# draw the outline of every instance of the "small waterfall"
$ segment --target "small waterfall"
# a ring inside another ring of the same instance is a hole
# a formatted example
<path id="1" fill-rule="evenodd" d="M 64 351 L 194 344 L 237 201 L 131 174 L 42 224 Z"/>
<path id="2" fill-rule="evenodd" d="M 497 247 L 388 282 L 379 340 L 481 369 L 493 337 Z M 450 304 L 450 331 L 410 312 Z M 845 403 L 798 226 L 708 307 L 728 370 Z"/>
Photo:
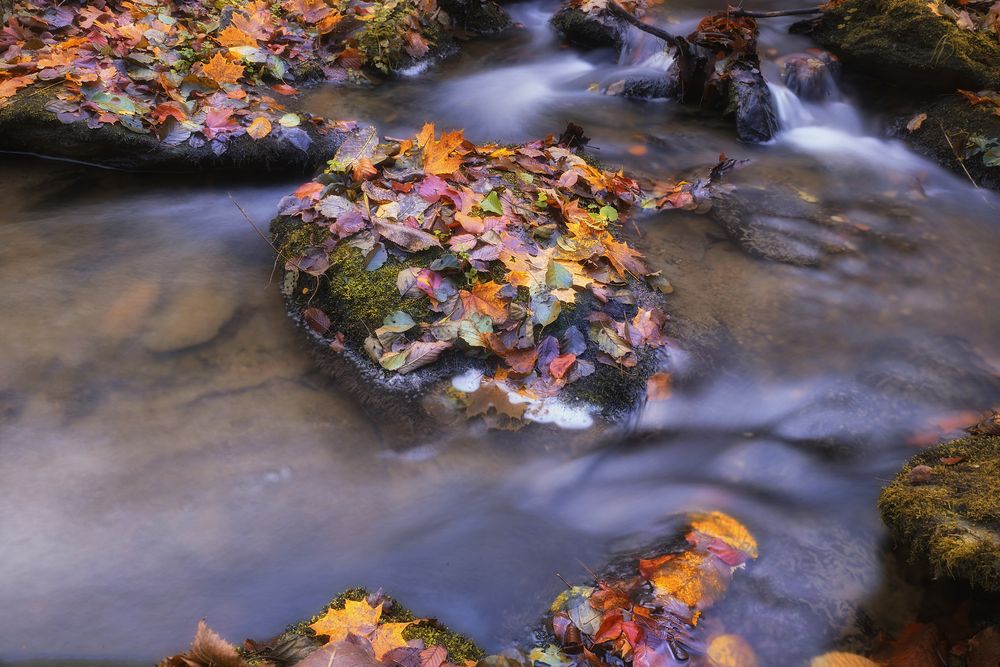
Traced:
<path id="1" fill-rule="evenodd" d="M 816 124 L 816 119 L 797 95 L 784 85 L 769 82 L 767 86 L 770 90 L 775 112 L 781 130 L 786 130 L 809 126 Z"/>
<path id="2" fill-rule="evenodd" d="M 832 89 L 824 101 L 810 102 L 804 100 L 784 84 L 769 82 L 768 85 L 781 132 L 812 127 L 821 127 L 839 130 L 849 134 L 863 135 L 863 126 L 860 116 L 851 104 L 843 100 L 837 88 L 831 81 Z"/>

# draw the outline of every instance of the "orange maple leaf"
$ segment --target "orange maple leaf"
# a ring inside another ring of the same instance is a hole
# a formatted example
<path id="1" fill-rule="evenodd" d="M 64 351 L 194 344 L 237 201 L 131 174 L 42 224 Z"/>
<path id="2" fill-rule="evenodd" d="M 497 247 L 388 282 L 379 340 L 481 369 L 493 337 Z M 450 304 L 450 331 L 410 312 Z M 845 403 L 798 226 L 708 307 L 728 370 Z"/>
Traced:
<path id="1" fill-rule="evenodd" d="M 203 66 L 203 74 L 221 86 L 228 83 L 233 84 L 238 83 L 239 79 L 243 76 L 244 70 L 243 66 L 237 63 L 231 62 L 220 53 L 216 53 L 210 62 Z"/>
<path id="2" fill-rule="evenodd" d="M 394 649 L 408 646 L 407 642 L 402 633 L 412 623 L 408 622 L 399 622 L 397 623 L 384 623 L 377 626 L 370 638 L 376 659 L 381 661 L 385 655 Z"/>
<path id="3" fill-rule="evenodd" d="M 465 141 L 462 130 L 455 130 L 441 135 L 440 139 L 434 139 L 435 130 L 433 124 L 427 123 L 417 136 L 417 145 L 423 149 L 423 164 L 425 173 L 440 175 L 451 175 L 462 165 L 462 157 L 452 155 Z"/>
<path id="4" fill-rule="evenodd" d="M 506 322 L 508 315 L 506 305 L 497 295 L 504 286 L 493 281 L 474 284 L 471 291 L 461 290 L 460 296 L 467 315 L 473 313 L 484 314 L 496 323 Z"/>
<path id="5" fill-rule="evenodd" d="M 230 25 L 218 35 L 217 40 L 221 46 L 228 47 L 257 46 L 257 39 L 233 25 Z"/>
<path id="6" fill-rule="evenodd" d="M 346 599 L 344 609 L 330 609 L 315 622 L 308 626 L 318 634 L 329 637 L 328 643 L 344 640 L 350 634 L 367 637 L 375 631 L 382 612 L 382 604 L 373 607 L 365 600 L 357 601 Z"/>

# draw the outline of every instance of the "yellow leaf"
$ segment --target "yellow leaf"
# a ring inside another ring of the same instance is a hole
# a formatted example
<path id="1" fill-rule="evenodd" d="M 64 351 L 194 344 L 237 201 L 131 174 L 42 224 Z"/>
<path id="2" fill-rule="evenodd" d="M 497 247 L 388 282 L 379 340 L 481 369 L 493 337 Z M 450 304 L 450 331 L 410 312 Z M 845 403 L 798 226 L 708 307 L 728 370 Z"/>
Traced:
<path id="1" fill-rule="evenodd" d="M 810 661 L 810 667 L 879 667 L 878 663 L 859 655 L 841 652 L 830 652 L 814 658 Z"/>
<path id="2" fill-rule="evenodd" d="M 216 53 L 210 62 L 203 66 L 203 74 L 215 82 L 220 85 L 228 83 L 237 84 L 239 80 L 243 75 L 245 69 L 237 63 L 231 62 L 224 57 L 221 53 Z"/>
<path id="3" fill-rule="evenodd" d="M 752 558 L 758 558 L 758 546 L 756 541 L 747 529 L 739 521 L 728 515 L 718 511 L 707 514 L 697 515 L 691 522 L 692 529 L 701 533 L 706 536 L 720 540 L 734 549 L 743 553 Z"/>
<path id="4" fill-rule="evenodd" d="M 658 596 L 669 596 L 677 599 L 692 608 L 706 609 L 720 599 L 728 584 L 731 572 L 729 567 L 709 553 L 690 551 L 685 551 L 667 560 L 652 574 L 649 580 Z"/>
<path id="5" fill-rule="evenodd" d="M 228 47 L 257 46 L 257 39 L 233 25 L 230 25 L 218 35 L 217 40 L 221 46 Z"/>
<path id="6" fill-rule="evenodd" d="M 259 116 L 255 118 L 247 129 L 247 134 L 257 141 L 265 137 L 272 131 L 272 124 L 265 116 Z"/>
<path id="7" fill-rule="evenodd" d="M 394 649 L 409 646 L 403 636 L 403 631 L 412 623 L 408 622 L 399 622 L 397 623 L 386 623 L 378 625 L 374 633 L 371 637 L 372 646 L 377 660 L 382 660 L 385 655 Z"/>
<path id="8" fill-rule="evenodd" d="M 319 619 L 309 626 L 319 635 L 323 635 L 329 638 L 327 643 L 343 640 L 350 634 L 366 637 L 374 632 L 382 612 L 382 603 L 373 608 L 366 600 L 359 601 L 347 600 L 343 609 L 330 609 Z"/>
<path id="9" fill-rule="evenodd" d="M 712 667 L 757 667 L 758 663 L 755 653 L 749 644 L 740 635 L 730 634 L 722 634 L 714 637 L 710 640 L 707 651 L 708 658 Z"/>

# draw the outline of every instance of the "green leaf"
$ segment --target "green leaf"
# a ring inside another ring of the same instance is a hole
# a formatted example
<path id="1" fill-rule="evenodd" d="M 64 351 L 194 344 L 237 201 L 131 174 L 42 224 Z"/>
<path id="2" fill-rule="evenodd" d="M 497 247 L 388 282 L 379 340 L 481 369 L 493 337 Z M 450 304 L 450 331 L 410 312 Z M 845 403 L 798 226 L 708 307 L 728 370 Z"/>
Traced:
<path id="1" fill-rule="evenodd" d="M 992 148 L 983 154 L 982 159 L 985 166 L 992 167 L 1000 167 L 1000 146 Z"/>
<path id="2" fill-rule="evenodd" d="M 601 208 L 599 212 L 601 216 L 612 222 L 618 221 L 619 216 L 618 211 L 613 207 L 605 205 Z"/>
<path id="3" fill-rule="evenodd" d="M 479 206 L 481 210 L 499 215 L 503 215 L 503 210 L 496 191 L 492 190 L 480 203 Z"/>

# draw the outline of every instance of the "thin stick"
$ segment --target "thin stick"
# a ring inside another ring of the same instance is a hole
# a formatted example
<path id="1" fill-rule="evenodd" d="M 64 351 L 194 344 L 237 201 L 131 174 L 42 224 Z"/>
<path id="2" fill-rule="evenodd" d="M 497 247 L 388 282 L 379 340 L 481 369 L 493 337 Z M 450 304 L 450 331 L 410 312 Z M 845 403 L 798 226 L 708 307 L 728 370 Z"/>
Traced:
<path id="1" fill-rule="evenodd" d="M 958 163 L 961 167 L 963 171 L 975 188 L 980 188 L 976 182 L 966 167 L 963 159 L 958 152 L 944 128 L 942 123 L 939 121 L 938 123 L 942 133 L 953 153 Z"/>
<path id="2" fill-rule="evenodd" d="M 608 9 L 615 15 L 639 29 L 657 37 L 665 41 L 669 44 L 679 48 L 679 38 L 657 27 L 648 24 L 637 18 L 614 0 L 609 0 L 608 5 Z"/>
<path id="3" fill-rule="evenodd" d="M 822 13 L 823 9 L 817 6 L 817 7 L 784 10 L 766 11 L 754 11 L 731 7 L 727 13 L 732 16 L 756 18 L 771 18 L 787 16 L 808 15 Z"/>
<path id="4" fill-rule="evenodd" d="M 269 238 L 263 234 L 242 206 L 234 198 L 231 193 L 227 193 L 228 196 L 260 238 L 272 248 L 276 254 L 280 255 L 281 253 Z"/>
<path id="5" fill-rule="evenodd" d="M 557 577 L 567 586 L 567 588 L 571 589 L 573 588 L 571 584 L 558 572 L 556 572 L 555 575 Z"/>

